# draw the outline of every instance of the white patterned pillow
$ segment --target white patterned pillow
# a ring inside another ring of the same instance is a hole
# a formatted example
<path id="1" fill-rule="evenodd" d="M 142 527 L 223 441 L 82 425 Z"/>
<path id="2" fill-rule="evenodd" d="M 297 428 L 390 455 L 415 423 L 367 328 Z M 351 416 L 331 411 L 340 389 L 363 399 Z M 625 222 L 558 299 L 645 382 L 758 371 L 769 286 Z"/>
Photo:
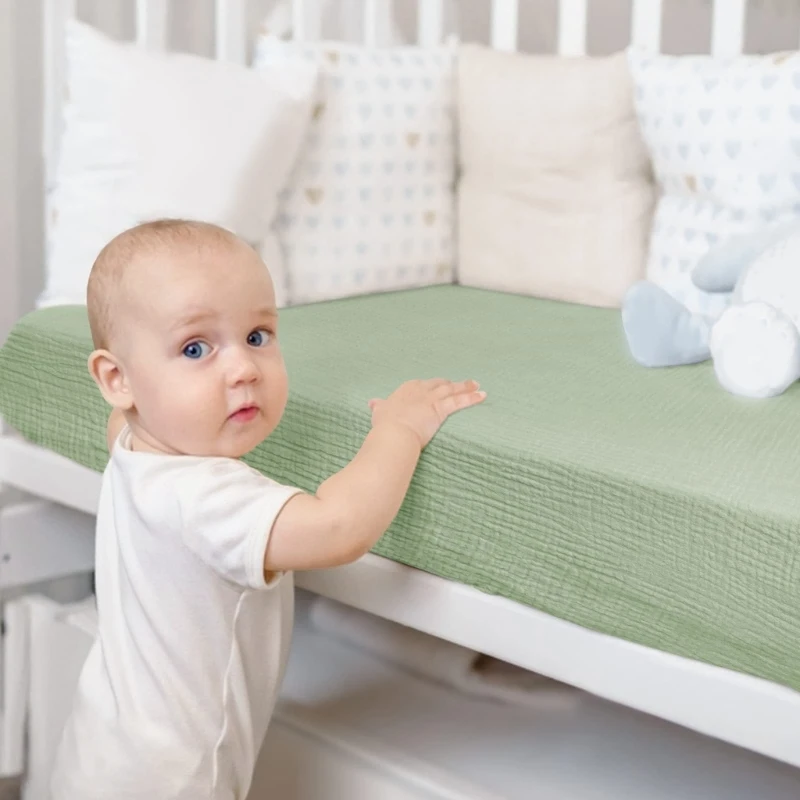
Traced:
<path id="1" fill-rule="evenodd" d="M 692 310 L 716 316 L 726 307 L 730 297 L 703 293 L 693 285 L 690 274 L 700 257 L 719 241 L 800 215 L 800 55 L 743 56 L 724 59 L 707 56 L 674 56 L 646 54 L 630 48 L 628 55 L 635 87 L 635 103 L 640 124 L 662 192 L 654 218 L 648 257 L 647 276 Z"/>
<path id="2" fill-rule="evenodd" d="M 312 126 L 297 166 L 282 197 L 277 229 L 286 260 L 290 302 L 296 304 L 453 281 L 455 253 L 454 219 L 455 147 L 454 119 L 455 89 L 454 84 L 455 46 L 422 49 L 413 47 L 369 48 L 339 43 L 294 43 L 265 34 L 257 39 L 254 67 L 271 69 L 298 59 L 318 64 L 321 78 Z"/>

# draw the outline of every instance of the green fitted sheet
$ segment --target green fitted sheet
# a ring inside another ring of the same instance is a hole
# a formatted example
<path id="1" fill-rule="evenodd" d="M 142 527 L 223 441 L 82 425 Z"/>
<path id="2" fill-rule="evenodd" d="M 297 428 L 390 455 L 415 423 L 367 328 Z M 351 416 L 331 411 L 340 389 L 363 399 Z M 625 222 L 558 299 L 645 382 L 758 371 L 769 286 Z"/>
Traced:
<path id="1" fill-rule="evenodd" d="M 290 374 L 291 399 L 281 427 L 247 459 L 277 480 L 311 490 L 353 456 L 369 426 L 367 399 L 390 391 L 406 378 L 442 375 L 477 378 L 489 393 L 485 404 L 450 418 L 424 454 L 398 519 L 375 549 L 378 554 L 528 605 L 587 628 L 691 658 L 759 676 L 800 689 L 800 561 L 797 557 L 800 513 L 800 394 L 796 387 L 777 399 L 748 403 L 719 389 L 709 365 L 650 371 L 636 366 L 627 356 L 618 312 L 449 286 L 297 307 L 283 312 L 281 338 Z M 0 413 L 28 439 L 99 471 L 107 460 L 104 436 L 107 411 L 85 368 L 90 341 L 84 308 L 65 307 L 38 311 L 20 320 L 0 354 Z"/>

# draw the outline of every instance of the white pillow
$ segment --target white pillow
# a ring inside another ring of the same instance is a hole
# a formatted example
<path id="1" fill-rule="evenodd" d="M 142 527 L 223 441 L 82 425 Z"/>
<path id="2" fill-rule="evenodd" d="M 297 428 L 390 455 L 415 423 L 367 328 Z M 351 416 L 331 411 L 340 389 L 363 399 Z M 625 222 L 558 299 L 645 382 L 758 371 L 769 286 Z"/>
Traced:
<path id="1" fill-rule="evenodd" d="M 631 284 L 644 277 L 648 239 L 656 193 L 647 151 L 642 141 L 633 106 L 631 81 L 624 53 L 603 57 L 562 58 L 558 56 L 508 53 L 473 44 L 461 46 L 458 75 L 461 177 L 459 187 L 459 255 L 458 280 L 460 284 L 595 306 L 618 307 Z"/>
<path id="2" fill-rule="evenodd" d="M 291 303 L 302 303 L 452 281 L 455 255 L 454 184 L 455 180 L 454 87 L 455 46 L 424 49 L 414 47 L 370 48 L 339 43 L 292 43 L 264 33 L 256 42 L 255 67 L 260 70 L 283 70 L 301 61 L 318 65 L 322 77 L 312 125 L 301 157 L 282 200 L 277 228 L 286 259 Z"/>
<path id="3" fill-rule="evenodd" d="M 51 201 L 46 288 L 38 304 L 84 303 L 87 277 L 97 253 L 114 235 L 139 222 L 160 217 L 178 217 L 209 221 L 228 228 L 265 252 L 278 252 L 270 242 L 278 195 L 286 182 L 308 127 L 318 73 L 312 64 L 295 63 L 257 73 L 245 67 L 185 54 L 148 52 L 110 39 L 81 22 L 70 21 L 67 30 L 67 97 L 55 184 Z M 286 302 L 279 254 L 267 264 L 275 278 L 280 304 Z"/>
<path id="4" fill-rule="evenodd" d="M 691 273 L 700 258 L 718 242 L 796 217 L 800 212 L 800 54 L 750 55 L 723 59 L 710 56 L 651 55 L 630 48 L 628 58 L 635 85 L 635 104 L 642 131 L 662 192 L 653 221 L 646 275 L 693 311 L 718 316 L 729 302 L 729 296 L 702 292 L 691 282 Z"/>

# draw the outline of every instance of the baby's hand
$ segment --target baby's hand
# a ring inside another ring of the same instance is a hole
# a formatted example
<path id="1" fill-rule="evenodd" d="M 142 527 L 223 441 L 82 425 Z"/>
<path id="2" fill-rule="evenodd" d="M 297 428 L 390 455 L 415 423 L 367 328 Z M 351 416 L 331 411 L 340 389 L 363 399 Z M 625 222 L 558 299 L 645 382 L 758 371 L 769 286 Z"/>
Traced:
<path id="1" fill-rule="evenodd" d="M 384 424 L 393 424 L 405 427 L 415 434 L 422 449 L 428 444 L 448 416 L 458 411 L 482 402 L 486 396 L 486 392 L 478 391 L 479 385 L 476 381 L 453 382 L 445 379 L 433 379 L 429 380 L 414 380 L 404 383 L 387 398 L 370 400 L 373 427 Z"/>

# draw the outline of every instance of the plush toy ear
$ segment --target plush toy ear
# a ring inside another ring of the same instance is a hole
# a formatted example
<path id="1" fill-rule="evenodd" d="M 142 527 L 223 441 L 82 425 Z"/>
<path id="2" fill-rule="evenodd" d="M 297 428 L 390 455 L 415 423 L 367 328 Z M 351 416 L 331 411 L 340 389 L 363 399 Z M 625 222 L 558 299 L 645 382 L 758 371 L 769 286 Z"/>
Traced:
<path id="1" fill-rule="evenodd" d="M 733 291 L 739 278 L 752 262 L 770 246 L 798 228 L 798 222 L 794 220 L 788 223 L 777 226 L 771 226 L 749 234 L 733 237 L 713 248 L 699 260 L 692 273 L 692 281 L 700 290 L 712 293 L 727 293 Z"/>

